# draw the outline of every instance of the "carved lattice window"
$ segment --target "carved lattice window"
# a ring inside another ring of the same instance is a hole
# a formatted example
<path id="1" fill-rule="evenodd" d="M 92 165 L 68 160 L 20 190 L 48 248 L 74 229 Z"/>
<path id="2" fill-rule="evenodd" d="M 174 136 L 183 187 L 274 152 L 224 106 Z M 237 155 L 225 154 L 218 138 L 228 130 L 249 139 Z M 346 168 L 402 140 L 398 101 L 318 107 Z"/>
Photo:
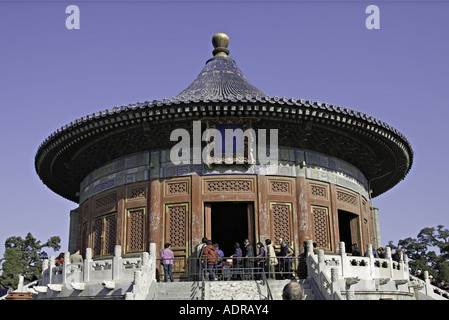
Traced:
<path id="1" fill-rule="evenodd" d="M 331 250 L 330 227 L 330 219 L 328 209 L 329 208 L 313 206 L 312 209 L 312 213 L 314 224 L 314 240 L 316 243 L 318 248 L 323 248 L 327 250 Z"/>
<path id="2" fill-rule="evenodd" d="M 79 242 L 77 243 L 77 249 L 79 249 L 84 253 L 89 246 L 89 233 L 88 224 L 89 223 L 85 222 L 82 224 L 81 231 L 81 238 Z M 83 209 L 79 217 L 79 218 L 82 222 L 85 219 L 82 217 L 88 217 L 89 211 L 89 205 L 87 201 L 83 207 Z M 82 247 L 78 247 L 79 245 Z"/>
<path id="3" fill-rule="evenodd" d="M 93 226 L 93 256 L 113 255 L 116 242 L 116 219 L 115 214 L 111 214 L 94 219 Z"/>
<path id="4" fill-rule="evenodd" d="M 177 204 L 175 205 L 167 205 L 166 210 L 167 232 L 166 238 L 167 242 L 171 243 L 172 247 L 186 247 L 186 225 L 188 210 L 187 204 Z"/>
<path id="5" fill-rule="evenodd" d="M 103 223 L 102 219 L 96 219 L 93 224 L 93 233 L 92 231 L 93 241 L 92 245 L 93 249 L 93 255 L 95 256 L 99 256 L 101 255 L 102 247 L 102 239 Z"/>
<path id="6" fill-rule="evenodd" d="M 252 185 L 251 181 L 245 180 L 223 180 L 221 181 L 206 181 L 206 191 L 209 192 L 248 192 L 252 191 Z"/>
<path id="7" fill-rule="evenodd" d="M 117 202 L 117 193 L 111 193 L 109 194 L 97 199 L 95 202 L 95 209 L 98 209 L 105 206 L 111 206 L 116 204 Z"/>
<path id="8" fill-rule="evenodd" d="M 357 206 L 358 203 L 357 198 L 357 197 L 348 193 L 340 191 L 337 191 L 337 201 L 345 203 L 350 205 Z"/>
<path id="9" fill-rule="evenodd" d="M 89 239 L 88 227 L 88 223 L 86 222 L 87 223 L 83 223 L 82 227 L 82 231 L 81 233 L 82 237 L 81 242 L 81 252 L 85 252 L 89 245 L 88 241 Z"/>
<path id="10" fill-rule="evenodd" d="M 89 207 L 88 203 L 86 203 L 83 208 L 82 213 L 83 216 L 87 216 L 87 215 L 89 211 Z"/>
<path id="11" fill-rule="evenodd" d="M 272 212 L 273 230 L 273 237 L 272 241 L 275 242 L 282 238 L 282 239 L 290 242 L 291 238 L 291 212 L 292 207 L 290 203 L 281 203 L 275 202 L 277 203 L 271 203 L 270 207 Z"/>
<path id="12" fill-rule="evenodd" d="M 108 215 L 105 219 L 105 227 L 104 238 L 105 246 L 104 255 L 113 255 L 116 243 L 116 220 L 115 215 Z"/>
<path id="13" fill-rule="evenodd" d="M 128 195 L 128 200 L 146 199 L 146 188 L 144 187 L 139 187 L 137 188 L 133 188 L 129 190 Z"/>
<path id="14" fill-rule="evenodd" d="M 141 209 L 129 210 L 127 219 L 128 233 L 128 246 L 127 248 L 128 252 L 134 252 L 141 251 L 145 250 L 144 243 L 145 216 L 145 211 L 142 207 Z"/>
<path id="15" fill-rule="evenodd" d="M 322 198 L 327 199 L 327 191 L 326 187 L 318 185 L 310 185 L 311 191 L 311 195 L 314 197 L 318 198 Z"/>
<path id="16" fill-rule="evenodd" d="M 272 193 L 290 193 L 290 183 L 285 181 L 270 181 L 270 189 Z"/>
<path id="17" fill-rule="evenodd" d="M 166 195 L 175 195 L 184 194 L 188 193 L 188 182 L 186 181 L 181 181 L 183 182 L 179 182 L 167 183 Z"/>

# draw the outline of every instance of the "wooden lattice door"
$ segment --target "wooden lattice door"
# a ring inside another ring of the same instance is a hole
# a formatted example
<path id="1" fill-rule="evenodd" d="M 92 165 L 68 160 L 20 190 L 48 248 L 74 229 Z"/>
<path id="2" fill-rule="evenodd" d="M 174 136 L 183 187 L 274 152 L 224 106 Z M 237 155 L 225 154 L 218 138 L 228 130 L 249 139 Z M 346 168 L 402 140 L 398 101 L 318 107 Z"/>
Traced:
<path id="1" fill-rule="evenodd" d="M 113 213 L 94 219 L 92 236 L 93 236 L 92 242 L 93 252 L 93 256 L 106 256 L 113 255 L 114 253 L 116 242 L 116 215 L 117 214 Z"/>
<path id="2" fill-rule="evenodd" d="M 165 228 L 164 243 L 171 243 L 171 248 L 175 255 L 175 259 L 173 269 L 176 273 L 184 273 L 187 263 L 186 263 L 188 255 L 188 243 L 187 239 L 188 231 L 188 223 L 189 207 L 187 203 L 179 203 L 177 204 L 170 204 L 165 206 Z"/>
<path id="3" fill-rule="evenodd" d="M 285 240 L 291 244 L 293 239 L 292 234 L 292 203 L 286 202 L 270 202 L 271 226 L 271 239 L 274 244 L 278 244 L 280 238 L 281 239 Z"/>
<path id="4" fill-rule="evenodd" d="M 145 251 L 145 234 L 146 216 L 144 208 L 128 210 L 127 215 L 127 219 L 126 223 L 127 229 L 127 239 L 126 252 L 140 252 Z"/>

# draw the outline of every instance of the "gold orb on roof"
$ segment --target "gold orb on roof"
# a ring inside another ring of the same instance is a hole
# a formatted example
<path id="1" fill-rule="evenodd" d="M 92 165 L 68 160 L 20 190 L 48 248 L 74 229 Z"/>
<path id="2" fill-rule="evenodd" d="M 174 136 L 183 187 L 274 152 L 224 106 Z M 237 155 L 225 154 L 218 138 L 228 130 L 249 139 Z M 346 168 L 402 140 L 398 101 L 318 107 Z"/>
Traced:
<path id="1" fill-rule="evenodd" d="M 214 56 L 228 56 L 229 52 L 227 48 L 229 44 L 229 38 L 227 34 L 223 33 L 216 33 L 212 38 L 212 43 L 214 47 L 214 48 L 213 52 Z"/>

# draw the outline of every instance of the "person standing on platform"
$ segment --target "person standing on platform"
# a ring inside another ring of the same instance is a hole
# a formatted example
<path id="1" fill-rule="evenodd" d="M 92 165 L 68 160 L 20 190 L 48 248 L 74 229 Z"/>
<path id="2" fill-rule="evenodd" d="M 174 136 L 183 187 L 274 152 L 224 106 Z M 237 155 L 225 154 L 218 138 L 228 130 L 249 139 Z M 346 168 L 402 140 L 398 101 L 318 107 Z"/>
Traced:
<path id="1" fill-rule="evenodd" d="M 224 252 L 219 248 L 219 244 L 217 243 L 213 243 L 214 246 L 218 256 L 217 257 L 217 263 L 214 267 L 216 272 L 215 273 L 215 274 L 218 280 L 223 279 L 223 262 Z"/>
<path id="2" fill-rule="evenodd" d="M 77 250 L 76 252 L 70 255 L 70 263 L 81 263 L 83 262 L 83 258 L 80 253 L 80 250 Z"/>
<path id="3" fill-rule="evenodd" d="M 172 250 L 171 249 L 171 244 L 169 243 L 165 243 L 164 248 L 161 252 L 160 255 L 161 263 L 163 264 L 164 270 L 164 282 L 168 282 L 168 278 L 169 276 L 171 282 L 173 282 L 173 276 L 172 272 L 174 261 L 174 254 Z"/>
<path id="4" fill-rule="evenodd" d="M 290 245 L 287 241 L 283 240 L 282 239 L 281 246 L 281 251 L 280 255 L 282 260 L 281 261 L 281 267 L 282 277 L 283 279 L 287 278 L 289 279 L 293 277 L 292 271 L 292 267 L 293 257 L 294 252 Z"/>
<path id="5" fill-rule="evenodd" d="M 245 239 L 243 243 L 244 244 L 243 255 L 244 259 L 245 279 L 247 276 L 250 280 L 251 279 L 253 278 L 254 258 L 255 255 L 253 246 L 251 245 L 249 239 Z"/>
<path id="6" fill-rule="evenodd" d="M 217 257 L 218 255 L 213 245 L 211 240 L 207 240 L 206 246 L 203 251 L 202 257 L 205 262 L 207 266 L 207 271 L 209 275 L 209 280 L 214 282 L 215 278 L 214 267 L 216 265 L 217 261 Z"/>
<path id="7" fill-rule="evenodd" d="M 265 271 L 266 253 L 266 251 L 263 243 L 262 242 L 258 242 L 257 245 L 256 245 L 259 251 L 257 257 L 256 257 L 260 272 L 260 276 L 261 280 L 263 280 L 265 276 L 264 277 Z"/>
<path id="8" fill-rule="evenodd" d="M 352 246 L 352 256 L 361 256 L 361 252 L 357 244 L 358 243 L 353 243 Z"/>
<path id="9" fill-rule="evenodd" d="M 55 262 L 55 265 L 58 266 L 62 265 L 64 261 L 64 254 L 62 251 L 58 256 Z"/>
<path id="10" fill-rule="evenodd" d="M 204 249 L 208 240 L 205 236 L 204 238 L 203 236 L 202 241 L 197 247 L 197 255 L 199 271 L 198 270 L 199 281 L 203 281 L 202 280 L 204 269 L 206 269 L 206 264 L 202 257 Z"/>
<path id="11" fill-rule="evenodd" d="M 275 274 L 275 269 L 278 262 L 274 248 L 270 239 L 266 239 L 265 241 L 267 248 L 267 253 L 269 269 L 269 276 L 271 279 L 275 279 L 276 275 Z"/>
<path id="12" fill-rule="evenodd" d="M 237 280 L 237 277 L 239 280 L 243 280 L 243 274 L 242 270 L 243 266 L 242 261 L 242 255 L 243 255 L 239 242 L 235 242 L 234 245 L 235 250 L 231 257 L 233 260 L 233 267 L 234 271 L 232 276 L 233 280 Z"/>

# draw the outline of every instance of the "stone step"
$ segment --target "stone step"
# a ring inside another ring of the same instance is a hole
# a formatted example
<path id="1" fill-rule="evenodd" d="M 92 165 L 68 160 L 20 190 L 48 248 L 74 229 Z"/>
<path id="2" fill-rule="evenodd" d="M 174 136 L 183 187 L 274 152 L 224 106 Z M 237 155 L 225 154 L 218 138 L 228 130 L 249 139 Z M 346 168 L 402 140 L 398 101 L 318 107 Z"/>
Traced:
<path id="1" fill-rule="evenodd" d="M 277 300 L 282 300 L 282 291 L 284 287 L 290 280 L 268 280 L 266 284 L 259 280 L 255 281 L 220 281 L 204 282 L 209 291 L 209 295 L 214 299 L 221 296 L 225 300 L 232 296 L 234 290 L 234 295 L 245 297 L 245 300 L 252 296 L 252 299 L 267 299 L 267 288 L 267 283 L 272 295 L 272 299 Z M 202 283 L 194 281 L 177 281 L 173 282 L 158 282 L 154 299 L 157 300 L 201 300 L 203 292 L 201 287 Z M 303 285 L 307 297 L 306 300 L 315 300 L 315 295 L 308 281 L 304 279 L 298 281 Z M 222 296 L 220 290 L 223 290 Z"/>
<path id="2" fill-rule="evenodd" d="M 202 289 L 201 291 L 200 283 L 192 281 L 186 282 L 181 282 L 177 281 L 175 282 L 158 282 L 156 291 L 155 296 L 155 300 L 197 300 L 201 299 Z"/>

